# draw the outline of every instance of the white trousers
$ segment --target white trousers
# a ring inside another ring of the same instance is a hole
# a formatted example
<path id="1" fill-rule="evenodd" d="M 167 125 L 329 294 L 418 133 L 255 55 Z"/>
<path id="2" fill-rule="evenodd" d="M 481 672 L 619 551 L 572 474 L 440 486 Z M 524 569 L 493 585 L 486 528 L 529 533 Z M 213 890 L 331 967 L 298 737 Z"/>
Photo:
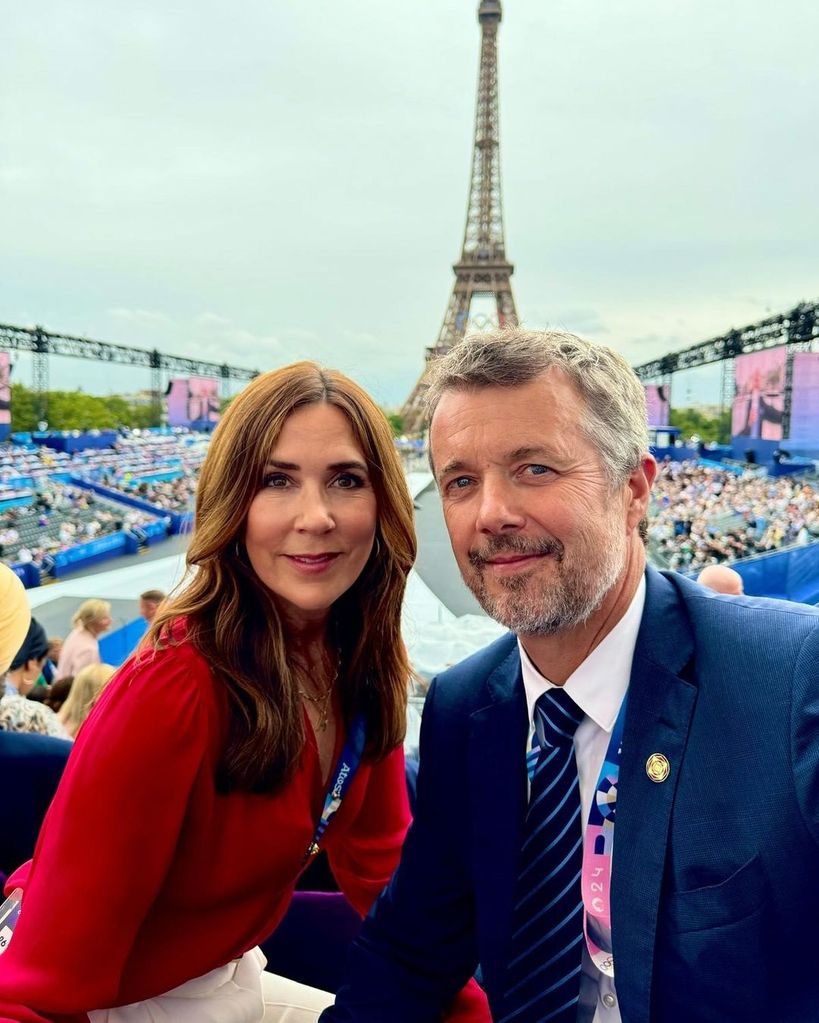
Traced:
<path id="1" fill-rule="evenodd" d="M 265 959 L 259 948 L 254 948 L 238 960 L 184 984 L 160 996 L 126 1006 L 89 1012 L 90 1023 L 315 1023 L 323 1009 L 333 1003 L 334 995 L 264 971 Z"/>

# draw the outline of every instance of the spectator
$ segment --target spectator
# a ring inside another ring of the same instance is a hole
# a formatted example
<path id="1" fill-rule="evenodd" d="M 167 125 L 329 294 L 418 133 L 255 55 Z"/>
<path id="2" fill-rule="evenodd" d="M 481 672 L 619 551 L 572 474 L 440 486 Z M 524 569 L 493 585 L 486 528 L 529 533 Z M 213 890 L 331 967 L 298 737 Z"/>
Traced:
<path id="1" fill-rule="evenodd" d="M 700 573 L 697 581 L 701 585 L 715 592 L 731 595 L 742 595 L 744 592 L 742 576 L 735 570 L 723 565 L 709 565 Z"/>
<path id="2" fill-rule="evenodd" d="M 73 739 L 76 735 L 79 728 L 90 712 L 103 688 L 115 673 L 116 668 L 108 664 L 92 664 L 80 670 L 74 679 L 69 693 L 59 712 L 58 716 L 69 737 Z"/>
<path id="3" fill-rule="evenodd" d="M 63 727 L 52 710 L 43 704 L 26 699 L 28 692 L 33 688 L 45 661 L 48 644 L 45 629 L 32 618 L 22 645 L 12 660 L 5 679 L 5 691 L 0 701 L 0 730 L 44 734 L 62 738 L 67 737 Z"/>
<path id="4" fill-rule="evenodd" d="M 139 602 L 139 613 L 150 626 L 153 621 L 160 603 L 166 598 L 166 594 L 162 591 L 157 589 L 152 589 L 144 592 L 140 595 Z"/>
<path id="5" fill-rule="evenodd" d="M 4 672 L 25 639 L 31 618 L 29 607 L 24 587 L 16 575 L 4 565 L 0 565 L 0 671 Z"/>
<path id="6" fill-rule="evenodd" d="M 69 675 L 75 675 L 84 667 L 90 664 L 100 663 L 98 637 L 110 628 L 112 621 L 110 604 L 104 600 L 92 599 L 82 603 L 72 618 L 73 629 L 63 643 L 57 667 L 55 681 Z"/>
<path id="7" fill-rule="evenodd" d="M 49 694 L 46 699 L 46 703 L 55 713 L 59 712 L 68 697 L 72 687 L 74 679 L 74 675 L 69 675 L 51 684 Z"/>
<path id="8" fill-rule="evenodd" d="M 61 637 L 50 637 L 49 640 L 46 663 L 43 670 L 43 676 L 47 684 L 51 685 L 54 681 L 56 673 L 56 667 L 58 663 L 63 641 Z"/>

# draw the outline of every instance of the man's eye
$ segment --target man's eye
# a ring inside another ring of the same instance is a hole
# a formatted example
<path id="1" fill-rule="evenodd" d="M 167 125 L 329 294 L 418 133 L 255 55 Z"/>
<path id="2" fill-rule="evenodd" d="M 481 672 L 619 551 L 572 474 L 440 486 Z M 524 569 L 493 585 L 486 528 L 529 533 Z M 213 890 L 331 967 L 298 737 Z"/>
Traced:
<path id="1" fill-rule="evenodd" d="M 549 467 L 541 464 L 533 464 L 527 466 L 526 469 L 531 475 L 543 475 L 549 472 Z"/>
<path id="2" fill-rule="evenodd" d="M 447 485 L 447 489 L 466 489 L 471 483 L 471 478 L 464 476 L 460 476 L 451 480 Z"/>

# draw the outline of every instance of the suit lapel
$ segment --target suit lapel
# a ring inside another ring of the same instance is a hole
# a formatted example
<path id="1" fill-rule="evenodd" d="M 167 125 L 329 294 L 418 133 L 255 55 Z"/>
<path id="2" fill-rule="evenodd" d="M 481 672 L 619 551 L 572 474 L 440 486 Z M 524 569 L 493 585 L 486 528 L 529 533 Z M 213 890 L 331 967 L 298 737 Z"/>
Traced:
<path id="1" fill-rule="evenodd" d="M 612 915 L 616 981 L 624 1023 L 649 1023 L 657 917 L 666 857 L 671 813 L 697 692 L 690 679 L 693 654 L 693 639 L 683 603 L 673 583 L 649 568 L 644 613 L 633 660 L 623 744 L 623 753 L 618 793 L 612 887 Z M 660 754 L 669 764 L 667 779 L 652 782 L 645 767 L 651 754 Z"/>
<path id="2" fill-rule="evenodd" d="M 519 653 L 515 642 L 508 656 L 487 680 L 491 703 L 474 713 L 470 718 L 469 775 L 471 782 L 471 819 L 473 823 L 472 845 L 481 961 L 489 987 L 498 980 L 505 961 L 505 950 L 510 924 L 526 799 L 525 745 L 528 732 L 526 701 L 521 675 Z"/>

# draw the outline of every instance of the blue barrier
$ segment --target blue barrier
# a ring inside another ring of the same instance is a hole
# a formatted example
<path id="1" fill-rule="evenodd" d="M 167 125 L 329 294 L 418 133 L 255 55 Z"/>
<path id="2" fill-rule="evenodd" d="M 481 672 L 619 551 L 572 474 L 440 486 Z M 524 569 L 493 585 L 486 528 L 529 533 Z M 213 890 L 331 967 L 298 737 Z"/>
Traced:
<path id="1" fill-rule="evenodd" d="M 126 532 L 118 531 L 57 553 L 46 559 L 50 573 L 56 578 L 69 573 L 92 565 L 99 562 L 128 552 L 128 540 Z"/>
<path id="2" fill-rule="evenodd" d="M 93 433 L 81 433 L 77 435 L 62 432 L 48 433 L 34 433 L 32 439 L 35 444 L 48 447 L 55 450 L 70 453 L 91 449 L 104 449 L 113 448 L 118 440 L 118 434 L 112 430 L 107 430 Z"/>
<path id="3" fill-rule="evenodd" d="M 819 541 L 806 545 L 768 553 L 736 562 L 731 565 L 742 577 L 746 594 L 773 597 L 809 604 L 819 604 Z"/>
<path id="4" fill-rule="evenodd" d="M 778 462 L 775 462 L 767 468 L 770 476 L 774 477 L 802 475 L 813 470 L 814 464 L 812 460 L 798 459 L 784 459 Z"/>
<path id="5" fill-rule="evenodd" d="M 18 562 L 9 566 L 21 581 L 26 589 L 33 588 L 41 585 L 41 574 L 39 568 L 32 563 L 22 563 Z"/>
<path id="6" fill-rule="evenodd" d="M 7 510 L 14 507 L 26 506 L 32 504 L 33 500 L 33 496 L 28 496 L 26 497 L 18 497 L 5 500 L 0 500 L 0 512 Z"/>
<path id="7" fill-rule="evenodd" d="M 147 624 L 144 619 L 138 618 L 115 630 L 100 639 L 99 644 L 101 661 L 119 667 L 134 650 L 147 629 Z"/>

